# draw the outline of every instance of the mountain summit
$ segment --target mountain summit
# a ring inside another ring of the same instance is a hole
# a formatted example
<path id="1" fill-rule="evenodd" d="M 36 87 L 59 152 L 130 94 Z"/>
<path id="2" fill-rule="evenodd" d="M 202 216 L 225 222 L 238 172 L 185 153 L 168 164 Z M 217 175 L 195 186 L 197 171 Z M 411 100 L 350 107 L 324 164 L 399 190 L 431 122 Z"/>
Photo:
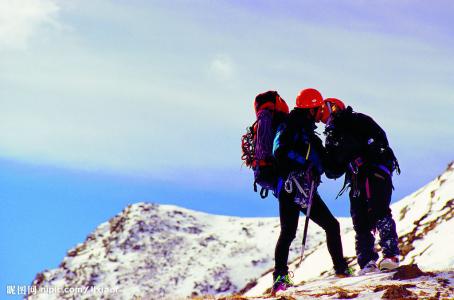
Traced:
<path id="1" fill-rule="evenodd" d="M 263 299 L 271 283 L 275 241 L 279 233 L 279 218 L 243 218 L 211 215 L 174 206 L 143 203 L 128 206 L 111 220 L 102 224 L 81 243 L 69 251 L 58 268 L 38 273 L 33 282 L 36 293 L 28 295 L 29 299 L 181 299 L 189 297 L 209 297 L 205 295 L 226 295 L 240 292 L 244 295 L 236 299 L 246 298 Z M 419 190 L 391 206 L 397 223 L 402 265 L 409 265 L 408 270 L 419 270 L 418 276 L 433 276 L 423 288 L 416 283 L 395 285 L 402 298 L 403 293 L 415 297 L 443 297 L 454 298 L 453 284 L 454 270 L 454 165 L 452 162 L 444 173 Z M 377 274 L 367 277 L 355 277 L 334 281 L 332 267 L 321 229 L 310 224 L 307 249 L 303 263 L 297 266 L 301 240 L 297 238 L 291 248 L 290 267 L 294 274 L 294 280 L 300 286 L 288 291 L 294 299 L 306 299 L 324 296 L 334 299 L 342 298 L 343 293 L 351 298 L 365 299 L 375 292 L 383 296 L 396 291 L 382 286 L 393 279 L 394 273 Z M 340 218 L 344 251 L 354 269 L 358 270 L 354 249 L 354 234 L 350 218 Z M 433 273 L 424 273 L 412 264 L 417 264 L 424 271 Z"/>

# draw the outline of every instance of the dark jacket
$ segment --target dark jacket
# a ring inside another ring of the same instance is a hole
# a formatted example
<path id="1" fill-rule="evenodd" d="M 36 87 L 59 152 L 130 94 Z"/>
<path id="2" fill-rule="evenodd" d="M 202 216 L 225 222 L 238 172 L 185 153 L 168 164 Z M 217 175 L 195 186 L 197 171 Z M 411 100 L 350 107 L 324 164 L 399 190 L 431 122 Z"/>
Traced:
<path id="1" fill-rule="evenodd" d="M 325 131 L 326 138 L 325 142 L 326 150 L 326 157 L 324 163 L 325 170 L 327 178 L 337 178 L 341 176 L 350 169 L 360 167 L 363 165 L 371 165 L 384 166 L 391 172 L 398 166 L 397 161 L 392 150 L 389 145 L 385 132 L 372 118 L 364 114 L 355 112 L 349 105 L 346 109 L 335 114 Z"/>
<path id="2" fill-rule="evenodd" d="M 290 172 L 295 171 L 302 171 L 311 166 L 316 176 L 321 176 L 323 173 L 322 161 L 325 155 L 325 151 L 321 139 L 313 132 L 316 128 L 315 123 L 308 116 L 308 111 L 301 109 L 295 109 L 291 111 L 286 122 L 282 123 L 279 127 L 274 141 L 273 150 L 273 154 L 276 159 L 279 177 L 276 194 L 279 195 L 284 182 L 287 178 Z"/>

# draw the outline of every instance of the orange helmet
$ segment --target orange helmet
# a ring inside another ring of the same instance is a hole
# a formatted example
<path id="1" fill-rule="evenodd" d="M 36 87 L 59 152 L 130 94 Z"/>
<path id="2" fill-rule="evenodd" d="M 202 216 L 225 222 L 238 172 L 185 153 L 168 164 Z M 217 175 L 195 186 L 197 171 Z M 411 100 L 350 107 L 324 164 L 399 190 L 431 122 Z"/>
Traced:
<path id="1" fill-rule="evenodd" d="M 340 100 L 336 98 L 328 98 L 323 101 L 323 103 L 322 107 L 318 115 L 318 119 L 322 121 L 322 122 L 326 124 L 331 114 L 341 110 L 345 109 L 345 104 Z"/>
<path id="2" fill-rule="evenodd" d="M 323 105 L 323 98 L 319 91 L 315 89 L 311 88 L 306 88 L 308 89 L 304 89 L 299 92 L 296 98 L 296 107 L 299 108 L 307 108 L 305 109 L 319 107 Z"/>

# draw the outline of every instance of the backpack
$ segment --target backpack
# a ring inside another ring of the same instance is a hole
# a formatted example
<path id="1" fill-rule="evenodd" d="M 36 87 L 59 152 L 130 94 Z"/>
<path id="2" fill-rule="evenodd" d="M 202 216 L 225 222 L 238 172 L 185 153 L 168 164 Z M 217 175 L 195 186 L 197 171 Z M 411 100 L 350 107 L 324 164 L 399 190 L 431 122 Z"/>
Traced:
<path id="1" fill-rule="evenodd" d="M 268 91 L 257 95 L 254 101 L 254 105 L 256 116 L 256 121 L 246 129 L 246 134 L 243 135 L 241 140 L 242 152 L 242 159 L 247 167 L 252 169 L 254 173 L 254 184 L 253 182 L 254 191 L 257 192 L 257 183 L 261 188 L 260 195 L 262 199 L 267 197 L 269 190 L 274 190 L 276 186 L 278 177 L 275 159 L 272 152 L 274 139 L 278 127 L 285 119 L 289 112 L 289 109 L 286 103 L 279 95 L 276 91 Z"/>

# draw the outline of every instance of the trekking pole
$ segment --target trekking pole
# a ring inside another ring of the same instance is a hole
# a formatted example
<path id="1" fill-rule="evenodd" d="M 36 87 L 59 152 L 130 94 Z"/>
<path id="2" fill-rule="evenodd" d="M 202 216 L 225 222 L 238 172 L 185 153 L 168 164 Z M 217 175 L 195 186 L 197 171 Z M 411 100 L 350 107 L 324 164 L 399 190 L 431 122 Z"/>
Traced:
<path id="1" fill-rule="evenodd" d="M 296 267 L 299 267 L 303 260 L 303 254 L 304 256 L 306 242 L 307 236 L 308 227 L 310 215 L 312 204 L 313 197 L 315 186 L 315 181 L 313 180 L 312 179 L 311 184 L 310 193 L 309 198 L 306 215 L 305 224 L 303 233 L 302 246 L 300 261 L 297 263 Z"/>

